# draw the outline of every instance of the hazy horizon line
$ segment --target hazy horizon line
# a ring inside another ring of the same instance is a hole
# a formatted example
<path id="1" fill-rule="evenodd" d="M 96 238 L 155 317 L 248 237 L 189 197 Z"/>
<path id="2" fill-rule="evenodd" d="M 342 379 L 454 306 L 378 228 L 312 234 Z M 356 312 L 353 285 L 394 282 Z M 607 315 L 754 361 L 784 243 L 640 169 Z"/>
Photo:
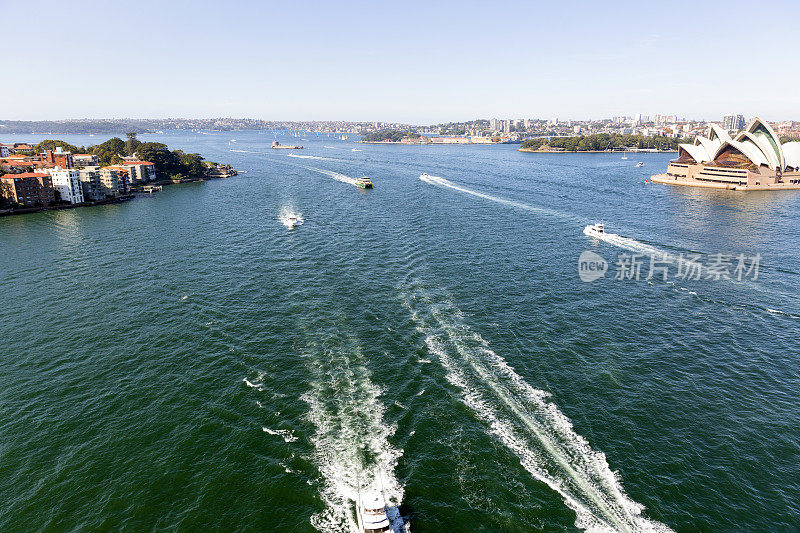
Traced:
<path id="1" fill-rule="evenodd" d="M 601 118 L 577 118 L 508 116 L 498 115 L 487 117 L 480 117 L 468 119 L 420 123 L 391 120 L 359 120 L 337 119 L 268 119 L 252 117 L 217 116 L 201 116 L 189 117 L 185 116 L 167 117 L 90 117 L 55 118 L 45 119 L 6 119 L 0 118 L 0 123 L 7 122 L 47 122 L 58 123 L 62 122 L 121 121 L 129 120 L 134 121 L 191 120 L 244 120 L 268 122 L 312 123 L 339 122 L 351 124 L 365 124 L 384 123 L 411 126 L 431 126 L 443 124 L 453 124 L 495 119 L 502 120 L 518 120 L 522 119 L 546 121 L 556 119 L 560 122 L 574 121 L 589 122 L 599 122 L 621 116 L 631 118 L 638 114 L 652 119 L 656 114 L 635 113 L 613 115 Z M 722 117 L 717 119 L 680 117 L 688 122 L 712 122 L 721 121 Z M 794 121 L 793 119 L 786 118 L 778 120 L 770 120 L 771 122 Z M 681 117 L 678 113 L 672 113 L 668 115 L 658 114 L 662 116 L 672 116 Z M 682 123 L 684 120 L 677 120 Z"/>

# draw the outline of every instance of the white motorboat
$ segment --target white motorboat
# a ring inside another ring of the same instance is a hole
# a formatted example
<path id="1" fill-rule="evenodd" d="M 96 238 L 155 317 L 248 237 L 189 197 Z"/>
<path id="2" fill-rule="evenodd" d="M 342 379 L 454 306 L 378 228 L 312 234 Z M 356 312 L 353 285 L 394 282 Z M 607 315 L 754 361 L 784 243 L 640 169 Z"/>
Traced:
<path id="1" fill-rule="evenodd" d="M 626 156 L 622 156 L 621 158 L 622 160 L 626 160 L 629 158 Z"/>
<path id="2" fill-rule="evenodd" d="M 357 505 L 357 514 L 359 530 L 363 533 L 379 533 L 391 531 L 391 525 L 386 512 L 386 504 L 382 495 L 376 492 L 373 492 L 362 495 Z"/>
<path id="3" fill-rule="evenodd" d="M 641 161 L 636 164 L 636 167 L 643 167 L 645 163 L 641 162 Z"/>
<path id="4" fill-rule="evenodd" d="M 388 507 L 384 498 L 380 492 L 368 492 L 360 497 L 357 507 L 357 516 L 359 533 L 410 533 L 410 525 L 407 520 L 402 517 L 398 507 Z"/>
<path id="5" fill-rule="evenodd" d="M 279 215 L 279 219 L 286 228 L 291 229 L 298 227 L 302 225 L 304 221 L 301 215 L 294 213 L 291 211 L 284 211 Z"/>
<path id="6" fill-rule="evenodd" d="M 588 225 L 584 228 L 583 233 L 588 236 L 597 237 L 605 236 L 604 223 L 600 222 L 601 223 L 596 223 L 592 225 Z"/>

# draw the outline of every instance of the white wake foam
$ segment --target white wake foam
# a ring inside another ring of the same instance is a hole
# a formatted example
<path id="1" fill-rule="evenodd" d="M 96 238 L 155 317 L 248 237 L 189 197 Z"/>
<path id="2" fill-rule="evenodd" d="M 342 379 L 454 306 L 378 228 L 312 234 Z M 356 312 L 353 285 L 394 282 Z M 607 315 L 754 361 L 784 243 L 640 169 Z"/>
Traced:
<path id="1" fill-rule="evenodd" d="M 500 356 L 491 350 L 487 342 L 467 325 L 461 312 L 443 291 L 427 289 L 419 281 L 401 289 L 403 303 L 409 310 L 431 354 L 435 355 L 447 372 L 447 380 L 460 390 L 461 400 L 488 426 L 487 430 L 516 455 L 529 473 L 559 493 L 566 505 L 576 512 L 576 526 L 591 531 L 670 531 L 666 526 L 642 516 L 643 507 L 629 498 L 624 491 L 617 473 L 611 470 L 603 453 L 592 449 L 586 439 L 576 433 L 570 421 L 549 399 L 549 393 L 532 387 Z"/>
<path id="2" fill-rule="evenodd" d="M 635 239 L 611 233 L 605 233 L 601 234 L 592 234 L 591 237 L 608 243 L 614 246 L 632 251 L 639 254 L 661 257 L 668 261 L 674 262 L 678 260 L 678 257 L 658 248 L 641 242 Z"/>
<path id="3" fill-rule="evenodd" d="M 544 215 L 557 217 L 563 219 L 576 219 L 573 216 L 562 212 L 542 207 L 535 206 L 525 203 L 506 199 L 473 190 L 455 183 L 442 177 L 423 174 L 418 178 L 422 181 L 433 185 L 447 188 L 497 203 L 524 210 L 533 212 Z"/>
<path id="4" fill-rule="evenodd" d="M 307 155 L 303 155 L 291 153 L 288 153 L 287 156 L 290 157 L 304 159 L 325 160 L 332 161 L 336 161 L 337 159 L 319 156 Z"/>
<path id="5" fill-rule="evenodd" d="M 297 441 L 298 437 L 294 436 L 293 432 L 290 430 L 274 430 L 264 426 L 262 426 L 262 430 L 267 433 L 271 435 L 277 435 L 282 437 L 285 442 L 289 443 Z"/>
<path id="6" fill-rule="evenodd" d="M 296 219 L 301 225 L 303 223 L 303 219 L 302 214 L 294 208 L 289 206 L 283 206 L 279 214 L 279 219 L 284 226 L 288 228 L 292 228 L 295 224 L 292 218 Z"/>
<path id="7" fill-rule="evenodd" d="M 312 441 L 315 447 L 315 462 L 323 477 L 320 495 L 327 507 L 324 511 L 313 516 L 310 523 L 319 530 L 327 532 L 358 532 L 354 511 L 354 503 L 362 493 L 372 490 L 382 491 L 390 505 L 397 506 L 402 501 L 403 489 L 393 473 L 402 451 L 393 447 L 389 441 L 396 428 L 385 423 L 383 419 L 385 408 L 380 401 L 381 390 L 373 384 L 357 344 L 346 340 L 340 346 L 328 348 L 313 345 L 306 356 L 312 376 L 311 391 L 302 397 L 310 406 L 309 417 L 316 429 Z"/>
<path id="8" fill-rule="evenodd" d="M 314 167 L 303 167 L 308 169 L 328 176 L 340 182 L 347 183 L 352 185 L 356 185 L 356 179 L 337 172 L 321 169 Z"/>
<path id="9" fill-rule="evenodd" d="M 616 247 L 630 251 L 637 255 L 648 256 L 654 263 L 642 265 L 642 273 L 654 266 L 667 264 L 677 266 L 685 271 L 686 279 L 703 279 L 711 274 L 707 265 L 701 261 L 701 254 L 675 254 L 632 238 L 610 233 L 597 234 L 592 233 L 591 238 L 601 240 Z M 660 279 L 664 278 L 659 274 L 653 274 Z M 697 295 L 697 293 L 690 290 L 690 294 Z"/>
<path id="10" fill-rule="evenodd" d="M 243 381 L 248 387 L 253 388 L 259 391 L 264 391 L 264 385 L 263 380 L 266 373 L 259 372 L 257 378 L 254 379 L 254 381 L 250 381 L 247 377 L 243 378 Z"/>

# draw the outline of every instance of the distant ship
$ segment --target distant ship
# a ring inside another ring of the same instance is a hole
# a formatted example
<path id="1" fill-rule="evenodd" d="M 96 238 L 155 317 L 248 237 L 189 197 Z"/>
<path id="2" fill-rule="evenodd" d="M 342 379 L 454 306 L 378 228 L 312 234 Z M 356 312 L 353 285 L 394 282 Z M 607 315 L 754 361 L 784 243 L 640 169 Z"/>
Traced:
<path id="1" fill-rule="evenodd" d="M 274 149 L 303 149 L 303 145 L 283 145 L 276 140 L 277 141 L 273 141 L 271 148 Z"/>
<path id="2" fill-rule="evenodd" d="M 362 177 L 357 179 L 355 183 L 356 186 L 363 189 L 369 189 L 373 188 L 373 186 L 370 178 L 366 176 L 362 176 Z"/>
<path id="3" fill-rule="evenodd" d="M 643 167 L 645 163 L 641 162 L 641 161 L 636 164 L 636 167 Z"/>

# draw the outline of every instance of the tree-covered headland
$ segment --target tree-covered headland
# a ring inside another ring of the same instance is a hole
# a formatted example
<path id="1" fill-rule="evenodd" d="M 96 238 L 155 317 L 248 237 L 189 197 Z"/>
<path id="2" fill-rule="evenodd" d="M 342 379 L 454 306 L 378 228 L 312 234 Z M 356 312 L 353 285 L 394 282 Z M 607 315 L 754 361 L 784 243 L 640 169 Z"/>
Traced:
<path id="1" fill-rule="evenodd" d="M 630 148 L 645 149 L 677 150 L 679 144 L 687 140 L 661 136 L 655 136 L 629 135 L 600 133 L 586 136 L 544 138 L 527 140 L 522 143 L 521 148 L 530 150 L 549 149 L 577 152 L 582 151 L 601 151 Z"/>
<path id="2" fill-rule="evenodd" d="M 419 139 L 420 134 L 405 131 L 395 130 L 384 130 L 382 131 L 367 133 L 362 136 L 362 141 L 367 142 L 399 142 L 403 139 L 409 138 L 412 139 Z"/>
<path id="3" fill-rule="evenodd" d="M 153 162 L 158 178 L 177 179 L 192 177 L 203 177 L 206 173 L 207 167 L 203 162 L 203 157 L 195 153 L 185 153 L 181 150 L 170 150 L 166 144 L 154 142 L 142 142 L 138 140 L 135 132 L 128 132 L 125 141 L 116 136 L 98 145 L 82 146 L 78 147 L 61 140 L 45 140 L 36 145 L 36 153 L 59 147 L 74 154 L 79 153 L 86 153 L 98 156 L 98 162 L 102 166 L 118 164 L 122 162 L 121 156 L 134 156 L 140 160 Z"/>

